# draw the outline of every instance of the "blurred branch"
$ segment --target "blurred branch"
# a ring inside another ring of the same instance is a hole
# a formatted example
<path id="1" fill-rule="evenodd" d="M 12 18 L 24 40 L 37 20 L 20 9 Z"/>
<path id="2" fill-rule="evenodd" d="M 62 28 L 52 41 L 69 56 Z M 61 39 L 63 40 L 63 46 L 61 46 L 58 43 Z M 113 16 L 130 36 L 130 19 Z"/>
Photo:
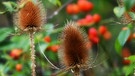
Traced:
<path id="1" fill-rule="evenodd" d="M 50 19 L 57 15 L 66 5 L 73 1 L 74 0 L 70 0 L 68 1 L 64 4 L 58 9 L 56 11 L 55 10 L 53 14 L 46 18 L 49 19 Z"/>

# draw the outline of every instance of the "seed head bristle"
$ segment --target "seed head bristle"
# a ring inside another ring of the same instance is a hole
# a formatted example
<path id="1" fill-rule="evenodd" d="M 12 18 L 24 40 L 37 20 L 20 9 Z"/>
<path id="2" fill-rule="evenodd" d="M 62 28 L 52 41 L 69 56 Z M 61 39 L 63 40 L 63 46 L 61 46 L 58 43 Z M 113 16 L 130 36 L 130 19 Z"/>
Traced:
<path id="1" fill-rule="evenodd" d="M 68 22 L 65 27 L 62 34 L 61 38 L 62 44 L 61 43 L 61 48 L 60 50 L 62 51 L 59 51 L 61 55 L 60 55 L 61 57 L 60 58 L 65 66 L 67 67 L 79 65 L 85 65 L 87 62 L 89 57 L 88 53 L 89 55 L 88 51 L 89 53 L 88 49 L 89 50 L 86 45 L 87 45 L 87 37 L 83 34 L 85 33 L 81 31 L 83 30 L 79 30 L 81 29 L 77 26 L 77 24 L 73 22 Z"/>
<path id="2" fill-rule="evenodd" d="M 45 14 L 43 9 L 41 8 L 43 8 L 41 4 L 39 3 L 41 2 L 35 2 L 32 0 L 19 0 L 21 1 L 17 4 L 20 5 L 24 4 L 24 5 L 16 14 L 15 21 L 14 19 L 16 26 L 17 24 L 17 27 L 23 31 L 30 31 L 30 28 L 32 30 L 36 30 L 36 31 L 40 30 L 40 29 L 44 22 L 45 18 Z"/>
<path id="3" fill-rule="evenodd" d="M 121 21 L 123 24 L 127 24 L 133 21 L 131 17 L 128 12 L 126 12 L 122 15 L 121 20 Z"/>
<path id="4" fill-rule="evenodd" d="M 127 24 L 133 22 L 133 20 L 129 13 L 130 12 L 135 12 L 135 4 L 129 11 L 125 11 L 121 17 L 121 23 L 123 24 Z M 124 0 L 118 0 L 118 3 L 120 7 L 124 7 Z"/>

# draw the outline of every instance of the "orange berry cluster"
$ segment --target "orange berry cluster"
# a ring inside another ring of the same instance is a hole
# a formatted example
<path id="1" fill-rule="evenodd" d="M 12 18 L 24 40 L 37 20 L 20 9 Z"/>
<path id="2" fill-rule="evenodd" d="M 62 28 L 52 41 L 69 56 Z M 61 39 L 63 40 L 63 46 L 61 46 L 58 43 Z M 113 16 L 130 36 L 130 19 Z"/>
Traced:
<path id="1" fill-rule="evenodd" d="M 105 40 L 107 40 L 111 39 L 111 34 L 108 30 L 106 26 L 102 25 L 98 28 L 98 30 L 95 28 L 94 27 L 90 28 L 89 28 L 88 32 L 88 36 L 90 41 L 95 44 L 99 43 L 100 39 L 99 40 L 99 35 L 102 35 Z"/>
<path id="2" fill-rule="evenodd" d="M 53 52 L 57 52 L 59 48 L 59 45 L 52 45 L 48 47 L 47 50 L 51 50 Z M 45 36 L 44 38 L 44 42 L 49 43 L 51 42 L 51 37 L 49 36 Z"/>
<path id="3" fill-rule="evenodd" d="M 19 59 L 23 51 L 20 49 L 14 49 L 12 50 L 11 50 L 10 54 L 9 54 L 11 58 L 15 60 Z M 16 66 L 15 67 L 17 71 L 21 71 L 22 69 L 22 64 L 16 64 Z"/>
<path id="4" fill-rule="evenodd" d="M 94 24 L 95 23 L 99 23 L 101 19 L 100 15 L 98 14 L 94 14 L 93 16 L 89 14 L 87 15 L 85 16 L 87 17 L 77 20 L 78 25 L 81 26 L 89 26 Z"/>
<path id="5" fill-rule="evenodd" d="M 87 0 L 78 0 L 76 4 L 74 3 L 68 4 L 66 8 L 67 13 L 72 15 L 77 14 L 80 12 L 85 12 L 83 13 L 90 12 L 94 7 L 93 3 Z M 78 20 L 77 21 L 78 25 L 80 26 L 93 25 L 95 23 L 96 23 L 100 22 L 101 18 L 99 14 L 95 14 L 93 15 L 90 14 L 86 15 L 86 17 Z"/>
<path id="6" fill-rule="evenodd" d="M 76 4 L 74 3 L 69 4 L 67 5 L 66 10 L 68 14 L 73 14 L 71 15 L 75 14 L 78 14 L 80 12 L 88 12 L 92 10 L 93 9 L 93 5 L 90 1 L 84 0 L 78 0 Z"/>
<path id="7" fill-rule="evenodd" d="M 14 59 L 15 60 L 19 59 L 20 55 L 21 57 L 22 51 L 21 49 L 13 49 L 10 53 L 10 57 Z"/>
<path id="8" fill-rule="evenodd" d="M 17 71 L 21 71 L 23 66 L 21 65 L 23 64 L 16 64 L 15 68 L 16 68 Z"/>

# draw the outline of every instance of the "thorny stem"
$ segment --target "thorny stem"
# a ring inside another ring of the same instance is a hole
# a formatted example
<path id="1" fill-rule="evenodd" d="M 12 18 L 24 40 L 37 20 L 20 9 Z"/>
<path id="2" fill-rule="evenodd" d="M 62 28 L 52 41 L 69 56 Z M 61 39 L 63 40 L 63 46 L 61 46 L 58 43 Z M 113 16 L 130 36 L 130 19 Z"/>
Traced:
<path id="1" fill-rule="evenodd" d="M 35 67 L 36 67 L 35 60 L 35 51 L 34 47 L 35 49 L 34 40 L 34 33 L 36 32 L 31 32 L 29 33 L 30 39 L 30 44 L 31 56 L 31 62 L 32 62 L 31 66 L 32 72 L 32 76 L 36 76 Z"/>

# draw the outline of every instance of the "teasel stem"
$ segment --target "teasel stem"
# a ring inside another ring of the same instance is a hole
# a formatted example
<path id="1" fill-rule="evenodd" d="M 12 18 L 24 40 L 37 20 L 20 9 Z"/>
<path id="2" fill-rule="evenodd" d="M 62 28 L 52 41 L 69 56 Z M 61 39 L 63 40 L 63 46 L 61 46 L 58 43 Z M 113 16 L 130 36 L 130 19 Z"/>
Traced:
<path id="1" fill-rule="evenodd" d="M 74 73 L 74 76 L 80 76 L 79 72 L 75 72 L 77 73 Z"/>
<path id="2" fill-rule="evenodd" d="M 73 72 L 74 76 L 80 76 L 80 74 L 78 70 L 77 69 L 74 73 Z"/>
<path id="3" fill-rule="evenodd" d="M 30 44 L 31 56 L 31 61 L 32 63 L 31 64 L 32 76 L 36 76 L 35 67 L 36 67 L 35 56 L 35 51 L 34 47 L 35 49 L 34 40 L 34 33 L 36 32 L 31 31 L 33 32 L 29 32 L 30 40 Z"/>

